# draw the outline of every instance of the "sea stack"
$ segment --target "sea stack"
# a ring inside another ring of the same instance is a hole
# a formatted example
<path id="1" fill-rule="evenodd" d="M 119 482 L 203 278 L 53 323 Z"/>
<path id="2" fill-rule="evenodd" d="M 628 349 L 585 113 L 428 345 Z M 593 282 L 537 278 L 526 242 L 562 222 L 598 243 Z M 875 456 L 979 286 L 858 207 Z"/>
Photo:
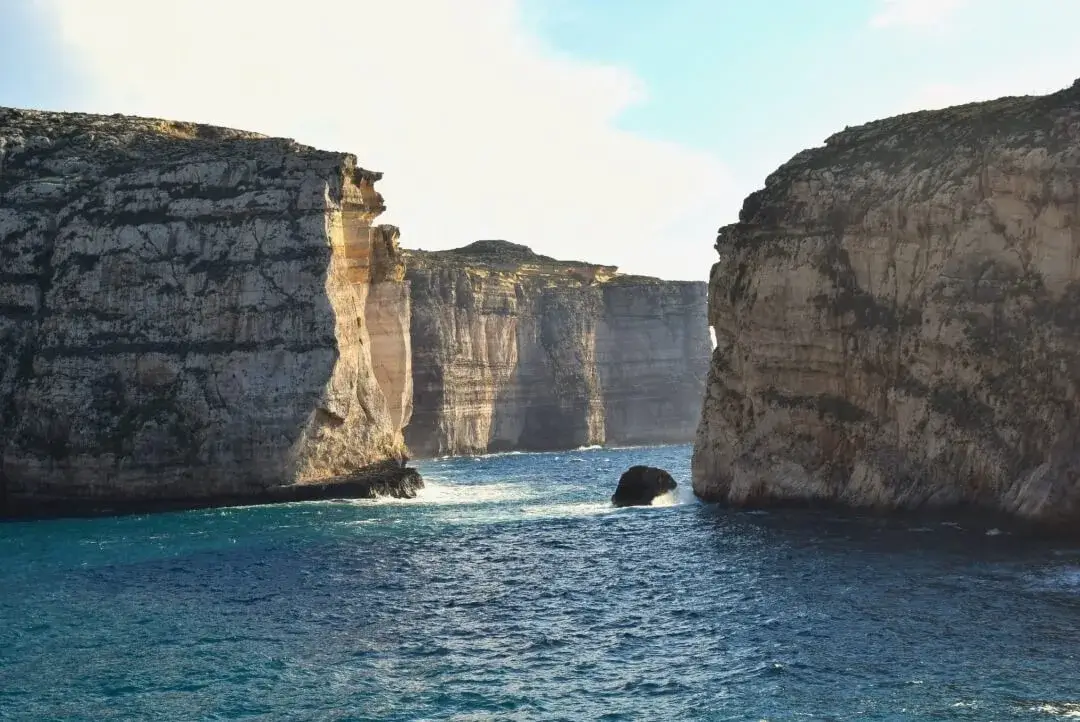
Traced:
<path id="1" fill-rule="evenodd" d="M 738 222 L 720 229 L 710 283 L 709 316 L 717 338 L 692 465 L 694 492 L 703 499 L 742 505 L 820 501 L 884 509 L 964 506 L 1009 513 L 1047 525 L 1080 521 L 1080 98 L 1080 87 L 1045 96 L 1010 98 L 900 116 L 850 128 L 795 156 L 745 200 Z"/>
<path id="2" fill-rule="evenodd" d="M 642 465 L 637 465 L 630 468 L 621 475 L 616 490 L 611 499 L 613 504 L 618 507 L 633 506 L 649 506 L 655 498 L 676 489 L 678 484 L 666 470 Z"/>
<path id="3" fill-rule="evenodd" d="M 706 315 L 706 284 L 619 274 L 616 267 L 558 260 L 537 254 L 523 245 L 498 240 L 477 242 L 459 249 L 438 252 L 406 251 L 407 279 L 411 284 L 412 331 L 415 377 L 414 413 L 405 437 L 416 455 L 471 454 L 518 449 L 535 450 L 563 449 L 598 444 L 686 443 L 692 440 L 699 416 L 711 348 Z"/>
<path id="4" fill-rule="evenodd" d="M 395 228 L 371 224 L 385 207 L 374 186 L 380 174 L 360 168 L 352 155 L 319 151 L 288 140 L 210 126 L 132 117 L 39 112 L 0 108 L 0 505 L 8 515 L 303 498 L 321 494 L 414 493 L 420 478 L 406 466 L 402 429 L 408 421 L 412 397 L 406 288 Z"/>

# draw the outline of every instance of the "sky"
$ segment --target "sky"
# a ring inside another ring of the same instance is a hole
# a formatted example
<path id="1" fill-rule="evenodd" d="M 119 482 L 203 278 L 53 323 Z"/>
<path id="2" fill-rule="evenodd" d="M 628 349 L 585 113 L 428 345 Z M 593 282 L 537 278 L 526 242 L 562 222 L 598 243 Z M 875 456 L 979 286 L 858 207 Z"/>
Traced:
<path id="1" fill-rule="evenodd" d="M 900 113 L 998 97 L 1052 92 L 1080 78 L 1080 2 L 1070 0 L 479 0 L 0 0 L 0 106 L 145 115 L 239 127 L 356 155 L 362 166 L 385 173 L 378 186 L 389 208 L 381 220 L 400 226 L 405 247 L 441 250 L 492 237 L 523 243 L 546 255 L 620 266 L 620 270 L 675 279 L 707 280 L 717 227 L 735 220 L 743 198 L 789 157 L 845 127 Z"/>

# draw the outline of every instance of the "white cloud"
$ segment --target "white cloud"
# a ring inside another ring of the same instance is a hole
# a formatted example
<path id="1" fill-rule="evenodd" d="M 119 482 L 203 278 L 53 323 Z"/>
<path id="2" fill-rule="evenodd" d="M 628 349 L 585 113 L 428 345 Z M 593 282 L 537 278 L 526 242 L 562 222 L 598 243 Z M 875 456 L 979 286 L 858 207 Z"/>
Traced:
<path id="1" fill-rule="evenodd" d="M 1056 56 L 1053 62 L 1038 56 L 1026 61 L 1014 64 L 1005 70 L 951 83 L 930 83 L 919 88 L 913 93 L 901 99 L 894 113 L 937 109 L 974 102 L 985 101 L 1007 96 L 1038 95 L 1049 94 L 1070 86 L 1075 78 L 1075 68 L 1080 66 L 1080 52 L 1068 50 Z"/>
<path id="2" fill-rule="evenodd" d="M 980 97 L 977 92 L 959 85 L 948 83 L 931 83 L 920 88 L 904 101 L 904 108 L 914 110 L 932 110 L 970 102 L 974 100 L 984 100 L 989 98 Z"/>
<path id="3" fill-rule="evenodd" d="M 624 69 L 558 56 L 528 33 L 521 21 L 516 0 L 193 0 L 182 2 L 139 0 L 42 0 L 52 25 L 86 73 L 94 112 L 119 112 L 208 122 L 292 137 L 322 148 L 355 152 L 363 166 L 386 173 L 380 187 L 390 209 L 383 220 L 401 225 L 405 245 L 432 249 L 458 246 L 480 238 L 506 238 L 559 257 L 615 263 L 632 272 L 705 279 L 714 256 L 711 245 L 717 223 L 707 219 L 734 214 L 740 201 L 723 167 L 708 153 L 619 130 L 615 123 L 621 112 L 647 95 L 639 80 Z"/>
<path id="4" fill-rule="evenodd" d="M 880 28 L 891 28 L 898 27 L 918 29 L 941 29 L 957 11 L 967 4 L 969 0 L 880 0 L 880 6 L 876 14 L 871 17 L 870 22 L 871 27 Z"/>

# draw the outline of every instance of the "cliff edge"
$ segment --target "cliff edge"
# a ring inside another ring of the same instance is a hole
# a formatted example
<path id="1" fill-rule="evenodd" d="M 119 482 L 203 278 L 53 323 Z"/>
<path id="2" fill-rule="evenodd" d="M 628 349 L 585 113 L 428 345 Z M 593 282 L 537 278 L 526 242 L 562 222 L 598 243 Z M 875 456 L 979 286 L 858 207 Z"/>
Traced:
<path id="1" fill-rule="evenodd" d="M 822 147 L 800 152 L 746 199 L 737 223 L 720 229 L 710 283 L 709 316 L 717 338 L 692 465 L 694 490 L 702 499 L 741 504 L 828 502 L 887 509 L 965 506 L 1008 513 L 1043 523 L 1076 523 L 1080 515 L 1080 97 L 1077 86 L 1048 96 L 1008 98 L 886 119 L 837 133 Z"/>
<path id="2" fill-rule="evenodd" d="M 402 428 L 408 421 L 411 392 L 407 297 L 394 228 L 370 225 L 385 207 L 373 185 L 381 175 L 358 167 L 352 155 L 319 151 L 287 140 L 216 127 L 140 118 L 0 109 L 0 504 L 9 516 L 49 511 L 309 498 L 337 483 L 342 494 L 403 490 L 420 482 L 405 462 Z"/>
<path id="3" fill-rule="evenodd" d="M 419 455 L 470 454 L 517 449 L 539 450 L 572 448 L 592 444 L 685 442 L 692 439 L 698 417 L 711 344 L 706 319 L 706 284 L 619 275 L 615 267 L 559 260 L 534 253 L 524 246 L 494 239 L 442 252 L 406 251 L 407 275 L 411 290 L 415 383 L 414 414 L 405 434 L 410 448 Z"/>

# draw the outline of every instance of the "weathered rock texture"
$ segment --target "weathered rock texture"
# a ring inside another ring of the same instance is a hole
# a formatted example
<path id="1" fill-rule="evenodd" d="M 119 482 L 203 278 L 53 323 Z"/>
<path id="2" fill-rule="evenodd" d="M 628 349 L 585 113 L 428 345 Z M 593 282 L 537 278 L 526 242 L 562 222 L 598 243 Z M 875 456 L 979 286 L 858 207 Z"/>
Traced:
<path id="1" fill-rule="evenodd" d="M 415 486 L 415 473 L 402 468 L 405 452 L 401 429 L 408 421 L 411 395 L 407 292 L 394 228 L 370 225 L 385 206 L 372 185 L 381 175 L 358 168 L 352 155 L 319 151 L 285 140 L 219 128 L 166 121 L 0 109 L 0 500 L 13 515 L 52 505 L 75 509 L 97 505 L 302 497 L 329 481 L 352 478 L 351 493 L 361 493 L 365 484 L 400 478 Z"/>
<path id="2" fill-rule="evenodd" d="M 1046 523 L 1080 519 L 1080 88 L 1043 97 L 1010 98 L 893 118 L 846 130 L 783 165 L 744 204 L 738 223 L 720 229 L 710 287 L 710 321 L 718 336 L 693 461 L 694 490 L 701 498 L 743 504 L 820 501 L 884 508 L 972 507 L 1011 513 Z"/>
<path id="3" fill-rule="evenodd" d="M 462 454 L 519 449 L 557 449 L 604 443 L 684 442 L 692 439 L 699 412 L 711 345 L 706 318 L 706 284 L 617 275 L 615 267 L 558 261 L 504 241 L 480 241 L 464 248 L 440 252 L 407 251 L 407 277 L 411 285 L 415 390 L 413 419 L 405 434 L 411 450 L 422 455 Z"/>

